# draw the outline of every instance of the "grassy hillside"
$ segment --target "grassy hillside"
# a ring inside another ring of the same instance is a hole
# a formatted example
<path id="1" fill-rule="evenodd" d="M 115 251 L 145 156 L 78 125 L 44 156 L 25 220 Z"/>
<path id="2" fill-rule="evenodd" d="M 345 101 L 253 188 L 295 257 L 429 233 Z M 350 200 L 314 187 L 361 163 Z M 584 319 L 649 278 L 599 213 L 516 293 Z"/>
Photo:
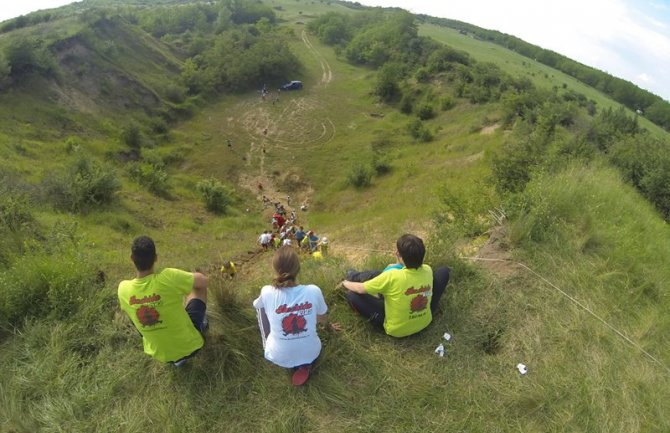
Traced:
<path id="1" fill-rule="evenodd" d="M 667 273 L 669 230 L 660 213 L 631 186 L 625 172 L 611 167 L 612 151 L 600 152 L 575 138 L 603 119 L 597 116 L 614 103 L 560 73 L 443 28 L 421 26 L 420 33 L 467 52 L 475 61 L 496 63 L 504 74 L 528 78 L 540 89 L 566 86 L 597 102 L 595 117 L 575 104 L 573 121 L 542 130 L 552 116 L 540 110 L 534 123 L 518 116 L 506 123 L 506 98 L 479 103 L 457 95 L 454 71 L 437 72 L 424 81 L 409 73 L 400 87 L 416 106 L 434 104 L 434 117 L 422 122 L 433 138 L 424 142 L 407 132 L 418 113 L 403 114 L 401 100 L 382 103 L 375 91 L 380 73 L 374 66 L 348 63 L 342 47 L 326 45 L 305 26 L 328 11 L 356 15 L 362 11 L 336 3 L 273 0 L 279 33 L 302 67 L 284 79 L 302 79 L 305 89 L 263 99 L 256 90 L 220 91 L 172 98 L 175 88 L 182 89 L 186 58 L 207 57 L 207 48 L 190 57 L 191 41 L 210 34 L 201 29 L 158 39 L 128 19 L 111 16 L 85 24 L 70 16 L 45 25 L 71 29 L 47 40 L 62 76 L 32 74 L 0 95 L 2 134 L 0 278 L 0 431 L 16 432 L 427 431 L 517 432 L 574 431 L 603 432 L 670 431 L 670 364 Z M 269 227 L 270 209 L 263 209 L 257 182 L 272 199 L 309 205 L 300 222 L 332 240 L 331 257 L 318 262 L 305 255 L 300 280 L 321 286 L 333 320 L 342 323 L 344 331 L 322 335 L 324 347 L 313 376 L 304 388 L 291 388 L 287 372 L 264 361 L 252 301 L 271 278 L 270 253 L 253 254 L 258 233 Z M 160 265 L 208 272 L 210 279 L 210 328 L 206 348 L 182 369 L 162 365 L 143 354 L 138 334 L 116 304 L 117 282 L 134 274 L 127 252 L 133 236 L 149 233 L 157 242 Z M 390 258 L 395 238 L 405 232 L 419 233 L 427 242 L 429 264 L 451 266 L 452 280 L 433 324 L 419 335 L 398 341 L 372 329 L 350 311 L 337 284 L 348 268 L 383 266 Z M 78 185 L 82 176 L 110 189 L 109 199 L 63 207 L 53 200 L 53 185 Z M 222 215 L 206 211 L 196 185 L 207 178 L 220 181 L 228 189 L 232 203 Z M 500 191 L 500 168 L 518 169 L 526 183 L 517 191 Z M 236 280 L 223 279 L 216 269 L 228 257 L 242 261 Z M 355 189 L 349 178 L 356 167 L 371 170 L 371 185 Z M 504 160 L 526 145 L 537 159 Z M 655 136 L 667 140 L 667 133 L 639 120 Z M 448 354 L 441 359 L 433 351 L 442 341 Z M 525 377 L 514 368 L 520 362 L 529 366 Z M 643 144 L 646 135 L 631 135 L 629 139 Z M 455 336 L 449 344 L 441 338 L 445 331 Z M 47 31 L 38 26 L 18 30 L 24 32 Z M 117 189 L 104 173 L 114 173 Z M 538 274 L 511 263 L 520 261 Z M 23 37 L 11 31 L 0 38 Z"/>

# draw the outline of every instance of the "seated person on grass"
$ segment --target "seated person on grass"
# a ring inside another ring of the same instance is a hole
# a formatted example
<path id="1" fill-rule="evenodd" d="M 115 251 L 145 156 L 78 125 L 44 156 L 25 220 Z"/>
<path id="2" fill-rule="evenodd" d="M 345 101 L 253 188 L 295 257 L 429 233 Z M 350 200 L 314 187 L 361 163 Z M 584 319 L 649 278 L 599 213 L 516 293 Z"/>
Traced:
<path id="1" fill-rule="evenodd" d="M 317 332 L 317 323 L 327 324 L 327 308 L 321 289 L 315 285 L 299 285 L 296 278 L 300 270 L 300 258 L 291 246 L 282 246 L 275 252 L 272 263 L 275 274 L 272 284 L 263 287 L 259 297 L 252 303 L 257 312 L 263 345 L 265 358 L 278 366 L 293 370 L 292 383 L 297 386 L 303 385 L 309 377 L 312 365 L 320 353 L 322 344 Z M 332 324 L 332 328 L 338 330 L 340 325 Z"/>
<path id="2" fill-rule="evenodd" d="M 402 268 L 398 270 L 397 265 L 390 265 L 383 271 L 348 272 L 347 279 L 341 284 L 348 290 L 346 297 L 352 308 L 378 326 L 383 327 L 386 333 L 394 337 L 403 337 L 417 333 L 428 326 L 449 281 L 449 268 L 443 267 L 435 270 L 423 263 L 425 248 L 422 240 L 416 236 L 407 234 L 400 237 L 396 243 L 396 255 Z"/>
<path id="3" fill-rule="evenodd" d="M 137 270 L 136 279 L 122 281 L 118 288 L 118 298 L 120 307 L 129 317 L 142 336 L 145 353 L 162 362 L 169 362 L 178 366 L 197 353 L 204 345 L 203 333 L 207 327 L 206 311 L 207 291 L 207 278 L 201 273 L 192 273 L 168 267 L 156 273 L 154 267 L 157 257 L 155 245 L 152 239 L 146 236 L 140 236 L 134 240 L 131 249 L 131 258 Z"/>

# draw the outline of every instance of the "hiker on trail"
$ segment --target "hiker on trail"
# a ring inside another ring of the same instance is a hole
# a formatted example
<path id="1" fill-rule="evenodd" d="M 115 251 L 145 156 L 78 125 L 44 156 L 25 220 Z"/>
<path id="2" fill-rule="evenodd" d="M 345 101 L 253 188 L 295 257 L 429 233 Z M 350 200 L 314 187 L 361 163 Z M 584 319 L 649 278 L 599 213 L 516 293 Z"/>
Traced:
<path id="1" fill-rule="evenodd" d="M 264 249 L 262 250 L 267 250 L 270 245 L 271 240 L 271 236 L 270 231 L 266 230 L 259 237 L 257 241 L 259 245 Z"/>
<path id="2" fill-rule="evenodd" d="M 300 247 L 301 243 L 306 236 L 306 235 L 302 226 L 299 226 L 298 230 L 296 231 L 294 236 L 297 242 L 299 247 Z"/>
<path id="3" fill-rule="evenodd" d="M 314 252 L 317 250 L 317 246 L 319 241 L 319 236 L 314 233 L 314 231 L 310 230 L 307 234 L 308 243 L 310 251 L 310 252 Z"/>
<path id="4" fill-rule="evenodd" d="M 321 253 L 324 257 L 328 255 L 329 242 L 328 238 L 324 236 L 320 241 L 318 246 Z"/>
<path id="5" fill-rule="evenodd" d="M 261 192 L 263 191 L 263 186 L 261 182 L 258 182 L 257 185 L 258 190 Z"/>
<path id="6" fill-rule="evenodd" d="M 387 334 L 396 337 L 402 337 L 414 334 L 427 327 L 432 322 L 432 314 L 436 311 L 440 298 L 444 292 L 449 280 L 449 268 L 442 267 L 433 271 L 430 266 L 423 264 L 425 253 L 425 247 L 422 240 L 415 235 L 405 234 L 396 241 L 396 254 L 399 264 L 404 266 L 400 269 L 394 268 L 384 271 L 370 271 L 359 273 L 353 271 L 347 272 L 347 279 L 341 283 L 348 290 L 346 297 L 352 308 L 375 325 L 383 328 Z"/>
<path id="7" fill-rule="evenodd" d="M 274 253 L 272 264 L 275 274 L 272 284 L 263 287 L 259 297 L 252 303 L 257 312 L 264 350 L 264 358 L 281 367 L 293 370 L 292 383 L 296 386 L 302 385 L 308 380 L 312 366 L 321 352 L 321 341 L 317 332 L 317 323 L 327 326 L 327 308 L 321 289 L 315 285 L 302 285 L 297 283 L 297 277 L 300 270 L 300 258 L 290 246 L 283 246 Z M 339 324 L 332 323 L 329 327 L 335 330 L 340 330 Z"/>
<path id="8" fill-rule="evenodd" d="M 287 195 L 287 205 L 290 206 L 290 202 L 291 196 L 289 195 Z"/>
<path id="9" fill-rule="evenodd" d="M 274 249 L 278 249 L 281 245 L 282 240 L 279 235 L 275 235 L 273 232 L 272 237 L 273 247 Z"/>
<path id="10" fill-rule="evenodd" d="M 274 213 L 272 217 L 272 225 L 273 229 L 280 229 L 285 223 L 286 222 L 284 218 L 281 214 L 277 213 Z"/>
<path id="11" fill-rule="evenodd" d="M 230 279 L 233 279 L 237 272 L 236 269 L 235 263 L 232 261 L 225 261 L 222 266 L 221 269 L 222 274 L 227 275 L 228 275 Z"/>
<path id="12" fill-rule="evenodd" d="M 161 362 L 172 363 L 176 366 L 183 364 L 187 359 L 195 355 L 203 346 L 205 341 L 203 335 L 208 325 L 206 314 L 207 290 L 207 278 L 202 274 L 197 272 L 193 273 L 173 268 L 165 268 L 158 272 L 154 269 L 157 258 L 155 245 L 152 239 L 146 236 L 141 236 L 134 239 L 131 248 L 131 259 L 137 271 L 136 279 L 121 281 L 118 287 L 119 306 L 129 317 L 143 338 L 144 352 Z"/>
<path id="13" fill-rule="evenodd" d="M 296 223 L 297 219 L 297 215 L 296 215 L 295 211 L 291 211 L 288 221 L 292 225 Z"/>

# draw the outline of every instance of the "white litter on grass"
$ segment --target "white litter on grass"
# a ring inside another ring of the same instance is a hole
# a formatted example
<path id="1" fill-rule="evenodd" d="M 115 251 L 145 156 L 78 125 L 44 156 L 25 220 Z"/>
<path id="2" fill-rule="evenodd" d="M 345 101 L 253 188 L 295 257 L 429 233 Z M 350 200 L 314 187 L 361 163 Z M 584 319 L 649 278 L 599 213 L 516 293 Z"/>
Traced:
<path id="1" fill-rule="evenodd" d="M 443 337 L 446 341 L 450 341 L 452 337 L 451 334 L 445 332 L 443 336 Z"/>
<path id="2" fill-rule="evenodd" d="M 516 367 L 520 373 L 520 374 L 524 375 L 527 374 L 528 370 L 527 371 L 527 366 L 521 363 L 518 363 Z"/>
<path id="3" fill-rule="evenodd" d="M 435 349 L 435 353 L 439 355 L 440 357 L 444 357 L 445 353 L 445 349 L 442 343 Z"/>

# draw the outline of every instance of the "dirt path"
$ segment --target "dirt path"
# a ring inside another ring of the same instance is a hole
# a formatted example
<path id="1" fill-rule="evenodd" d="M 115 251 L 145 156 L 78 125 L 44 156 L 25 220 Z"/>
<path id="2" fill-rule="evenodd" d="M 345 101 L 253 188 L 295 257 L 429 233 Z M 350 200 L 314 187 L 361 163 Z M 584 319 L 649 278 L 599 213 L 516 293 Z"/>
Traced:
<path id="1" fill-rule="evenodd" d="M 303 30 L 301 36 L 304 43 L 308 49 L 315 57 L 320 63 L 322 71 L 322 75 L 321 79 L 320 84 L 326 86 L 333 80 L 333 75 L 332 70 L 328 62 L 319 51 L 315 49 L 313 45 L 309 39 L 305 30 Z"/>

